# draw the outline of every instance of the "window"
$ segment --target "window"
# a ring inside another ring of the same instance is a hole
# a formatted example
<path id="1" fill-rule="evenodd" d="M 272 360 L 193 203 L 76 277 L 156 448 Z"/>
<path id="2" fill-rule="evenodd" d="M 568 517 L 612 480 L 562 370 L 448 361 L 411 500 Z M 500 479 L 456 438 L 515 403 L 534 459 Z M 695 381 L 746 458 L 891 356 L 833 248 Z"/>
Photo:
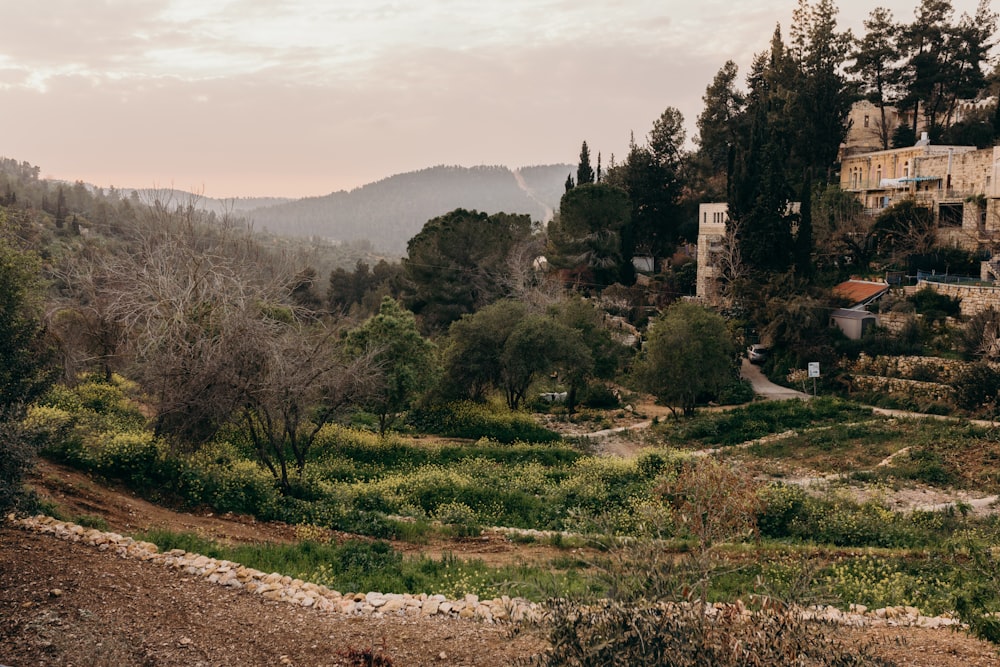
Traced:
<path id="1" fill-rule="evenodd" d="M 868 114 L 867 113 L 864 117 L 863 122 L 863 127 L 868 128 L 870 124 L 870 118 Z"/>
<path id="2" fill-rule="evenodd" d="M 909 163 L 908 161 L 904 163 L 903 168 L 902 177 L 904 178 L 908 178 L 909 176 Z"/>

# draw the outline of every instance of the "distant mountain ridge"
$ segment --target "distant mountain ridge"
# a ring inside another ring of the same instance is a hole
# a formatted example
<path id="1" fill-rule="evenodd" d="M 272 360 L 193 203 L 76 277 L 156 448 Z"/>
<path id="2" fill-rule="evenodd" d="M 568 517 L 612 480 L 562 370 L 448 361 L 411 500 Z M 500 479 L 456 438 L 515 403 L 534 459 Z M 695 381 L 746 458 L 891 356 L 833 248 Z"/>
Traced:
<path id="1" fill-rule="evenodd" d="M 345 242 L 368 239 L 377 250 L 403 257 L 409 239 L 419 232 L 428 220 L 458 208 L 474 209 L 492 214 L 499 212 L 527 214 L 537 221 L 547 222 L 557 208 L 564 189 L 566 176 L 576 170 L 574 165 L 558 164 L 527 167 L 514 170 L 501 166 L 479 166 L 475 167 L 439 166 L 392 176 L 350 191 L 338 191 L 322 197 L 311 197 L 245 211 L 256 229 L 282 235 L 315 236 Z"/>

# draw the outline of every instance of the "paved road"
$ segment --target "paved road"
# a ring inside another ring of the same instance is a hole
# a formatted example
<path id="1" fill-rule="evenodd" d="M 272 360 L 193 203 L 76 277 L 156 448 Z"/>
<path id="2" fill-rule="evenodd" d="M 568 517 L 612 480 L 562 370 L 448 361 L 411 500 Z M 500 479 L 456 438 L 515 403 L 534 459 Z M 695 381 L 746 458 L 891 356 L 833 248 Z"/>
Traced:
<path id="1" fill-rule="evenodd" d="M 749 381 L 755 393 L 768 400 L 809 399 L 811 395 L 775 384 L 766 378 L 758 367 L 750 363 L 748 359 L 743 358 L 741 368 L 741 377 Z"/>

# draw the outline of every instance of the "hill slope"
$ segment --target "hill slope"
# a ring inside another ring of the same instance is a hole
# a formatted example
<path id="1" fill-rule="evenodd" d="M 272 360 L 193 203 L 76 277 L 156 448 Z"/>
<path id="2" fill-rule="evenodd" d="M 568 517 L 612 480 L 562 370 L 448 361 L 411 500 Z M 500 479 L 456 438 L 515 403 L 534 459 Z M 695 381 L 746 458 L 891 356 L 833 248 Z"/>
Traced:
<path id="1" fill-rule="evenodd" d="M 505 167 L 471 167 L 439 166 L 386 178 L 351 191 L 338 191 L 322 197 L 307 198 L 287 203 L 255 209 L 248 214 L 257 229 L 285 235 L 316 236 L 342 241 L 369 240 L 377 250 L 400 256 L 404 255 L 407 243 L 429 219 L 459 208 L 473 209 L 490 213 L 502 212 L 528 214 L 535 220 L 545 221 L 558 206 L 566 176 L 574 168 L 568 165 L 549 165 L 512 171 Z"/>

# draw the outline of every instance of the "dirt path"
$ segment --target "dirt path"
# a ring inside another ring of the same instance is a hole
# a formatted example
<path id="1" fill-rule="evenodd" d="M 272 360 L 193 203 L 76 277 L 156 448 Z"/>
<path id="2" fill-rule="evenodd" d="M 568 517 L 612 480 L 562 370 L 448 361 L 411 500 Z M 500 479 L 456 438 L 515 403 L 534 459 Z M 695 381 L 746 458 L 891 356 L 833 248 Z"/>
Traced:
<path id="1" fill-rule="evenodd" d="M 50 537 L 0 526 L 0 661 L 14 667 L 33 665 L 129 666 L 290 665 L 304 666 L 374 664 L 348 661 L 349 652 L 376 648 L 390 658 L 394 665 L 498 665 L 539 652 L 546 644 L 528 632 L 509 638 L 504 628 L 471 621 L 411 617 L 359 618 L 319 612 L 232 590 L 152 564 L 119 558 L 90 546 L 59 541 Z"/>

